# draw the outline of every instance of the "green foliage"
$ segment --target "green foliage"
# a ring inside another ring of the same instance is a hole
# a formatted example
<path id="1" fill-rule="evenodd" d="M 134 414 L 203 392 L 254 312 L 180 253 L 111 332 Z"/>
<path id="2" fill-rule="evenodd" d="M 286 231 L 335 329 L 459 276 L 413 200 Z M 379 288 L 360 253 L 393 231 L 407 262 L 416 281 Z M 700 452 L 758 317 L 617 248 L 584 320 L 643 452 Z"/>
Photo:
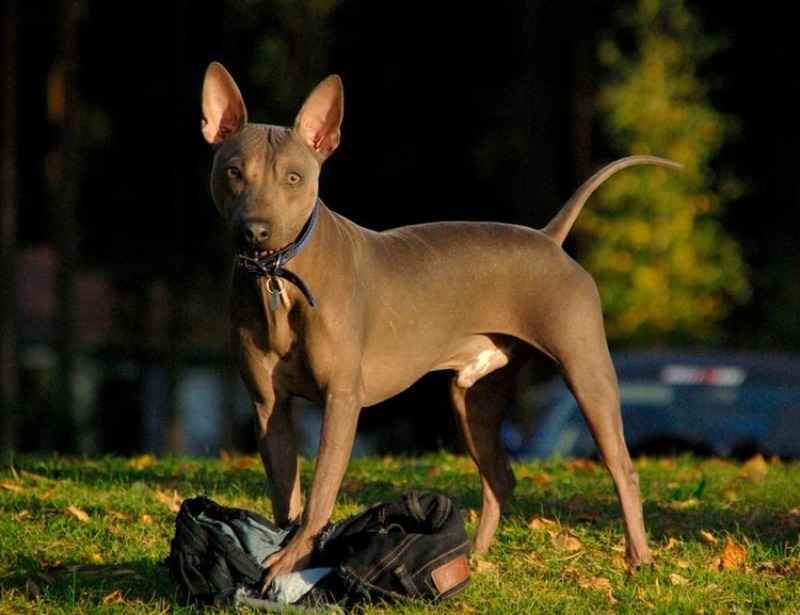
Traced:
<path id="1" fill-rule="evenodd" d="M 473 558 L 473 581 L 467 589 L 442 605 L 376 605 L 354 612 L 368 614 L 391 613 L 575 613 L 793 613 L 800 598 L 800 498 L 800 465 L 756 458 L 744 463 L 682 457 L 637 460 L 648 532 L 655 559 L 654 567 L 632 572 L 623 561 L 623 534 L 616 497 L 608 474 L 600 464 L 582 459 L 512 464 L 519 483 L 500 525 L 496 541 L 490 553 Z M 271 514 L 263 471 L 256 455 L 225 456 L 217 460 L 143 457 L 92 459 L 20 456 L 0 469 L 0 613 L 122 613 L 129 614 L 231 612 L 224 609 L 203 610 L 181 604 L 165 569 L 159 564 L 167 555 L 180 500 L 204 492 L 221 503 Z M 469 532 L 473 531 L 481 500 L 478 474 L 469 458 L 447 454 L 412 457 L 355 458 L 347 470 L 334 514 L 337 520 L 413 488 L 430 488 L 450 496 L 462 512 Z M 310 480 L 312 462 L 302 459 L 301 474 L 304 485 Z"/>
<path id="2" fill-rule="evenodd" d="M 577 221 L 588 251 L 581 260 L 597 279 L 606 311 L 609 340 L 617 344 L 719 342 L 720 324 L 734 304 L 748 300 L 750 292 L 747 269 L 737 242 L 725 232 L 721 219 L 726 201 L 737 196 L 741 189 L 737 181 L 716 177 L 709 164 L 736 123 L 710 106 L 706 84 L 697 74 L 704 61 L 720 49 L 721 41 L 704 35 L 698 21 L 681 1 L 637 0 L 619 12 L 621 42 L 606 38 L 599 47 L 599 58 L 609 75 L 599 93 L 598 103 L 610 142 L 619 152 L 658 155 L 683 163 L 683 172 L 652 167 L 626 171 L 611 179 Z"/>

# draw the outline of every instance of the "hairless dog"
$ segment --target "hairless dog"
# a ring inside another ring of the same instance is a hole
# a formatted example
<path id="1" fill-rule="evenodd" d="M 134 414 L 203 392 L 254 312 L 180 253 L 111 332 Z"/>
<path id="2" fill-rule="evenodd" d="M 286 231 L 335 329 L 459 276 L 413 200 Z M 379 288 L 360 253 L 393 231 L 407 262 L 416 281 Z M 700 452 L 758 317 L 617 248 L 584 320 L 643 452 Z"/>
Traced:
<path id="1" fill-rule="evenodd" d="M 240 90 L 226 69 L 214 61 L 206 71 L 202 96 L 202 134 L 215 151 L 210 183 L 213 201 L 223 216 L 237 251 L 231 279 L 230 316 L 233 352 L 255 407 L 258 447 L 268 479 L 276 523 L 299 522 L 300 528 L 286 547 L 266 560 L 265 588 L 275 576 L 308 566 L 314 538 L 330 519 L 351 452 L 360 410 L 398 394 L 432 370 L 449 370 L 452 401 L 466 447 L 477 466 L 482 483 L 482 509 L 472 541 L 475 552 L 489 548 L 515 480 L 499 434 L 505 403 L 519 366 L 537 350 L 553 360 L 577 400 L 612 479 L 621 507 L 628 561 L 633 565 L 652 562 L 643 520 L 637 473 L 624 441 L 617 380 L 608 348 L 598 291 L 592 277 L 561 248 L 563 242 L 587 198 L 607 177 L 631 165 L 650 164 L 679 168 L 680 164 L 654 156 L 631 156 L 612 162 L 586 181 L 543 229 L 491 222 L 441 222 L 407 226 L 381 232 L 366 229 L 327 208 L 318 195 L 321 165 L 339 145 L 343 108 L 343 86 L 336 74 L 324 79 L 308 96 L 291 127 L 250 123 Z M 292 397 L 304 397 L 324 409 L 319 447 L 308 495 L 303 509 L 291 404 Z"/>

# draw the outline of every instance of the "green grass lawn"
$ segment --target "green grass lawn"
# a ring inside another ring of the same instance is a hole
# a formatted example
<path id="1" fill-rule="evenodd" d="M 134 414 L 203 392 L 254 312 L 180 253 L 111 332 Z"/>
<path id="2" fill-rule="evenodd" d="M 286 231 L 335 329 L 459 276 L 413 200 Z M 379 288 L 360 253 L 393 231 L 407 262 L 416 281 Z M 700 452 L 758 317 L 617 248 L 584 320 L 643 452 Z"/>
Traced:
<path id="1" fill-rule="evenodd" d="M 473 580 L 466 590 L 438 606 L 396 605 L 364 608 L 365 613 L 800 613 L 800 464 L 754 459 L 744 463 L 684 458 L 638 461 L 647 527 L 656 559 L 654 566 L 632 572 L 624 565 L 622 535 L 616 498 L 605 470 L 594 462 L 578 461 L 514 464 L 519 484 L 505 515 L 491 553 L 473 560 Z M 207 460 L 141 457 L 88 459 L 19 456 L 0 470 L 0 613 L 200 613 L 198 608 L 182 606 L 161 561 L 166 557 L 179 501 L 204 492 L 223 505 L 243 507 L 271 516 L 263 471 L 255 456 L 231 456 Z M 469 531 L 473 530 L 480 502 L 479 478 L 469 459 L 440 453 L 416 458 L 371 458 L 354 460 L 348 470 L 334 517 L 342 518 L 413 488 L 430 488 L 448 495 L 462 511 Z M 304 482 L 308 482 L 312 465 L 303 463 Z"/>

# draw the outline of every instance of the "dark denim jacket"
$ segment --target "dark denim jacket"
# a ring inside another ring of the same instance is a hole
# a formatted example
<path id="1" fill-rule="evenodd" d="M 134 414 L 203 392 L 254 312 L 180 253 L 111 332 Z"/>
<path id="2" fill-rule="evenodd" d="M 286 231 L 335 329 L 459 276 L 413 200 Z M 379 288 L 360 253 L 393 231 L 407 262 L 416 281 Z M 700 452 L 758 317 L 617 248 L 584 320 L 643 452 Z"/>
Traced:
<path id="1" fill-rule="evenodd" d="M 316 545 L 315 564 L 338 568 L 338 576 L 328 584 L 334 594 L 343 595 L 347 601 L 401 598 L 426 601 L 434 601 L 451 596 L 466 587 L 470 580 L 469 561 L 470 544 L 459 512 L 446 496 L 430 491 L 421 490 L 408 492 L 394 500 L 380 504 L 328 527 L 319 537 Z"/>

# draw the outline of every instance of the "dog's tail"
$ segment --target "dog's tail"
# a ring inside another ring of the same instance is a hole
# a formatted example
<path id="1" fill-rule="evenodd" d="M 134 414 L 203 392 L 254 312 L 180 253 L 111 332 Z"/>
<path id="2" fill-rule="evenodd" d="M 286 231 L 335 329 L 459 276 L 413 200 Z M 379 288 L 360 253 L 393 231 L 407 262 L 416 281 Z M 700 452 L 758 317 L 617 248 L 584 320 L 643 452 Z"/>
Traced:
<path id="1" fill-rule="evenodd" d="M 654 156 L 644 155 L 635 155 L 619 159 L 605 166 L 580 186 L 549 223 L 541 230 L 550 236 L 557 244 L 562 245 L 589 196 L 608 178 L 618 171 L 627 167 L 642 164 L 651 164 L 680 169 L 684 168 L 682 164 L 666 159 Z"/>

